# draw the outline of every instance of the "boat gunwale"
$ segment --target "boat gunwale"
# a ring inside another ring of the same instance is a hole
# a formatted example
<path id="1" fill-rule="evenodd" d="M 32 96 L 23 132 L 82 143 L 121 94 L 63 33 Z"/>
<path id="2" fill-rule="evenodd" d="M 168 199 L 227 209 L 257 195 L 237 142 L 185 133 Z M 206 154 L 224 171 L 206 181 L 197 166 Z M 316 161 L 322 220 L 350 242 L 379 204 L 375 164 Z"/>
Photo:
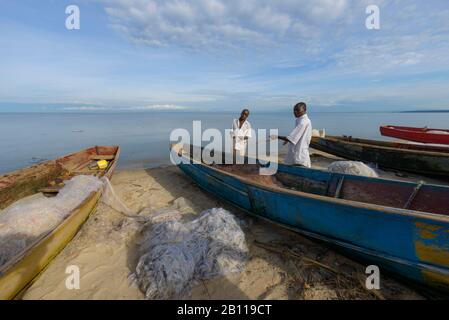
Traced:
<path id="1" fill-rule="evenodd" d="M 445 134 L 436 133 L 430 132 L 428 131 L 437 131 L 448 132 L 449 134 L 449 130 L 447 129 L 426 128 L 412 127 L 398 126 L 390 125 L 382 125 L 381 128 L 393 130 L 406 132 L 419 133 L 433 135 L 440 135 L 445 136 Z M 424 131 L 419 131 L 421 130 L 426 130 Z"/>
<path id="2" fill-rule="evenodd" d="M 353 141 L 344 141 L 344 137 L 334 136 L 327 136 L 323 138 L 321 137 L 313 137 L 312 142 L 314 138 L 315 139 L 329 140 L 333 142 L 337 142 L 368 147 L 388 150 L 392 150 L 401 153 L 412 153 L 417 155 L 436 156 L 445 157 L 449 157 L 449 148 L 447 148 L 447 153 L 445 152 L 432 151 L 411 149 L 403 149 L 391 146 L 387 146 L 377 145 L 375 140 L 365 139 L 361 139 L 355 138 L 355 139 L 362 140 L 366 141 L 373 142 L 372 144 L 368 143 L 359 142 Z M 421 145 L 410 144 L 397 142 L 381 141 L 383 143 L 404 145 L 405 146 L 419 146 Z M 441 149 L 445 149 L 445 147 L 440 147 Z M 346 138 L 354 139 L 354 138 L 350 137 Z M 425 145 L 422 147 L 430 147 Z"/>
<path id="3" fill-rule="evenodd" d="M 268 186 L 238 175 L 217 168 L 198 161 L 190 157 L 190 160 L 194 162 L 198 165 L 204 166 L 222 174 L 235 178 L 245 183 L 268 191 L 284 193 L 315 200 L 358 208 L 366 209 L 380 212 L 394 215 L 398 215 L 411 218 L 420 218 L 429 219 L 445 223 L 449 222 L 449 216 L 441 214 L 399 208 L 391 207 L 345 199 L 334 198 L 326 196 L 318 195 L 301 191 L 288 189 L 275 186 Z M 389 179 L 384 179 L 380 178 L 379 180 L 389 181 Z M 182 157 L 189 159 L 183 154 Z M 395 182 L 400 180 L 391 180 Z"/>

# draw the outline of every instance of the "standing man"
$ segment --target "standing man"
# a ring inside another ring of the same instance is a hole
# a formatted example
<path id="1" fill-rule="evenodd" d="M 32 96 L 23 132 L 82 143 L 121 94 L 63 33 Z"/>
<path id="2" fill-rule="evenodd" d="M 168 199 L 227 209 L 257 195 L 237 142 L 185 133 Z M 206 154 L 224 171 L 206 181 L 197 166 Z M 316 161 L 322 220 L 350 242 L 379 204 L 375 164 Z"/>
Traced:
<path id="1" fill-rule="evenodd" d="M 251 137 L 251 125 L 247 119 L 249 116 L 249 109 L 243 109 L 241 113 L 240 118 L 233 120 L 231 135 L 233 138 L 233 152 L 234 164 L 235 162 L 235 155 L 238 153 L 241 157 L 245 156 L 247 144 L 247 140 Z"/>
<path id="2" fill-rule="evenodd" d="M 311 166 L 311 162 L 309 152 L 309 147 L 312 136 L 312 124 L 307 115 L 307 105 L 303 102 L 299 102 L 294 106 L 293 111 L 296 121 L 296 126 L 288 136 L 278 136 L 277 139 L 284 141 L 284 145 L 288 143 L 288 152 L 284 161 L 285 164 L 292 165 L 299 165 L 310 168 Z"/>

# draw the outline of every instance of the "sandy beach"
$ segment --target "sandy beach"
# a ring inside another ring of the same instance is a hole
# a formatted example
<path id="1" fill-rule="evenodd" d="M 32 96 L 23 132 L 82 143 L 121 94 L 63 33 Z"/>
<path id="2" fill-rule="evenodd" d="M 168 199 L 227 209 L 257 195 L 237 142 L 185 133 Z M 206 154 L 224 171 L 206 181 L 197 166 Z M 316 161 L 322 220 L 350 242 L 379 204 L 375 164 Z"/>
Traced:
<path id="1" fill-rule="evenodd" d="M 182 300 L 182 316 L 189 315 L 187 300 L 293 300 L 296 315 L 301 313 L 297 300 L 449 300 L 449 1 L 413 1 L 285 0 L 271 1 L 181 0 L 1 1 L 0 78 L 0 300 Z M 226 314 L 262 314 L 244 302 Z M 189 151 L 188 145 L 211 152 L 205 158 Z M 242 162 L 241 154 L 252 160 Z"/>
<path id="2" fill-rule="evenodd" d="M 155 210 L 168 207 L 183 200 L 186 204 L 183 213 L 195 216 L 204 210 L 215 207 L 222 207 L 230 211 L 243 221 L 244 230 L 249 249 L 250 257 L 243 273 L 229 275 L 195 284 L 184 299 L 423 299 L 418 293 L 385 275 L 381 279 L 381 291 L 368 291 L 365 287 L 365 266 L 351 260 L 323 245 L 277 226 L 252 217 L 210 195 L 197 187 L 190 179 L 174 166 L 151 169 L 119 170 L 111 181 L 116 193 L 130 209 L 144 215 L 151 215 Z M 134 283 L 130 277 L 136 266 L 136 253 L 143 224 L 135 219 L 129 218 L 100 202 L 97 208 L 72 241 L 50 264 L 23 296 L 23 299 L 144 299 L 144 295 Z M 66 268 L 71 265 L 77 265 L 80 270 L 80 289 L 68 290 L 65 283 L 67 277 Z M 316 152 L 311 158 L 315 167 L 324 167 L 333 160 Z M 394 173 L 380 171 L 382 176 L 394 176 Z M 417 175 L 399 179 L 420 180 Z"/>

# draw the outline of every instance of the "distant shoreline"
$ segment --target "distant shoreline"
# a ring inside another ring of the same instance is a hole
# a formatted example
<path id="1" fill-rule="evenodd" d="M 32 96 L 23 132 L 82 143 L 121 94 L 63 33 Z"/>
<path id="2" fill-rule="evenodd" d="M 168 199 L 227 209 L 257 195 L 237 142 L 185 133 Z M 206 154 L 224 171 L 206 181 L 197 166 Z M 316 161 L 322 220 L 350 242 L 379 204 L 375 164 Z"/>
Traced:
<path id="1" fill-rule="evenodd" d="M 200 110 L 177 110 L 176 112 L 170 111 L 115 111 L 37 111 L 6 111 L 0 110 L 0 114 L 13 115 L 86 115 L 90 116 L 109 115 L 119 115 L 142 114 L 218 114 L 224 114 L 228 115 L 230 114 L 235 115 L 239 110 L 220 111 Z M 343 110 L 339 111 L 335 110 L 329 111 L 315 110 L 311 109 L 308 113 L 312 115 L 315 114 L 379 114 L 402 113 L 449 113 L 449 110 L 407 110 L 403 111 L 399 110 L 391 110 L 393 111 L 383 110 L 376 111 L 370 110 L 365 111 L 353 110 Z M 276 115 L 288 113 L 291 113 L 291 110 L 286 110 L 273 110 L 271 111 L 267 110 L 257 111 L 257 114 L 269 114 Z"/>
<path id="2" fill-rule="evenodd" d="M 449 113 L 449 109 L 447 110 L 413 110 L 403 111 L 399 111 L 399 113 Z"/>

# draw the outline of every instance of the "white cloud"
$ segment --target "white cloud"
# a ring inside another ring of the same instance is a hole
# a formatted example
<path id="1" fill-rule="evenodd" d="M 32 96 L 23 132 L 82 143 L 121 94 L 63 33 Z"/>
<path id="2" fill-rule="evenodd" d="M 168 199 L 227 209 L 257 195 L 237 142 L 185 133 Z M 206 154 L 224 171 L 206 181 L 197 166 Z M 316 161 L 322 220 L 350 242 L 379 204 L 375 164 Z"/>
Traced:
<path id="1" fill-rule="evenodd" d="M 285 41 L 299 41 L 303 38 L 309 38 L 320 34 L 320 28 L 335 21 L 340 24 L 346 19 L 345 11 L 349 8 L 348 4 L 350 0 L 282 0 L 278 1 L 264 0 L 200 0 L 196 1 L 176 0 L 103 0 L 112 25 L 115 29 L 120 31 L 125 37 L 135 42 L 155 46 L 177 46 L 205 50 L 242 47 L 249 45 L 273 45 Z"/>
<path id="2" fill-rule="evenodd" d="M 131 106 L 121 107 L 94 105 L 75 105 L 61 108 L 64 110 L 69 111 L 148 111 L 181 110 L 186 110 L 191 108 L 184 106 L 172 104 L 150 104 L 152 105 L 138 106 Z"/>
<path id="3" fill-rule="evenodd" d="M 228 53 L 229 49 L 252 53 L 259 48 L 265 49 L 275 59 L 281 56 L 293 58 L 299 61 L 307 61 L 313 59 L 317 62 L 333 59 L 337 70 L 348 72 L 367 72 L 380 73 L 397 68 L 448 64 L 449 42 L 449 25 L 447 17 L 449 11 L 436 5 L 428 6 L 419 1 L 353 0 L 244 0 L 99 0 L 104 3 L 111 25 L 128 40 L 151 46 L 173 47 L 193 49 L 201 53 L 207 51 Z M 378 5 L 381 10 L 381 30 L 368 32 L 365 28 L 365 7 L 372 4 Z"/>
<path id="4" fill-rule="evenodd" d="M 185 110 L 190 108 L 183 106 L 171 104 L 152 104 L 154 105 L 150 105 L 139 107 L 132 107 L 127 110 Z"/>
<path id="5" fill-rule="evenodd" d="M 382 34 L 381 36 L 365 39 L 361 38 L 353 39 L 347 43 L 347 46 L 333 55 L 338 68 L 354 73 L 384 73 L 390 71 L 398 70 L 410 72 L 416 71 L 427 72 L 438 70 L 445 66 L 449 66 L 449 33 L 445 35 L 435 34 L 425 29 L 423 30 L 417 30 L 414 35 L 392 33 Z"/>
<path id="6" fill-rule="evenodd" d="M 64 107 L 61 109 L 68 111 L 105 111 L 110 110 L 112 109 L 100 106 L 87 106 L 83 105 L 81 106 L 76 106 Z"/>

